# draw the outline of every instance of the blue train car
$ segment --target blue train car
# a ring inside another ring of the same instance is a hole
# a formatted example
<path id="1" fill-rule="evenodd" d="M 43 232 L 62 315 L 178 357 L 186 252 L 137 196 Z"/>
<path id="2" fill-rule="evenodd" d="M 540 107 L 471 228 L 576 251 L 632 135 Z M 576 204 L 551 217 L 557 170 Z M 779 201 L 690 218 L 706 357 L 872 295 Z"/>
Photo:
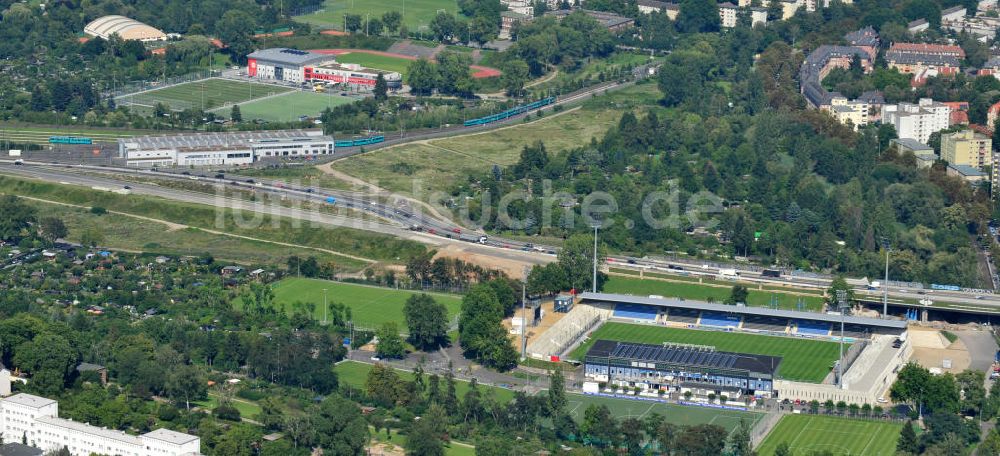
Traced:
<path id="1" fill-rule="evenodd" d="M 472 126 L 483 125 L 507 119 L 554 103 L 556 99 L 555 97 L 548 97 L 525 105 L 521 105 L 504 111 L 500 113 L 475 119 L 468 120 L 463 123 L 464 126 Z"/>
<path id="2" fill-rule="evenodd" d="M 93 143 L 93 139 L 86 137 L 64 136 L 51 136 L 49 139 L 49 143 L 56 144 L 81 144 L 88 145 Z"/>
<path id="3" fill-rule="evenodd" d="M 383 135 L 378 135 L 365 138 L 356 139 L 350 140 L 339 140 L 335 141 L 335 147 L 351 147 L 368 145 L 380 143 L 385 140 Z"/>

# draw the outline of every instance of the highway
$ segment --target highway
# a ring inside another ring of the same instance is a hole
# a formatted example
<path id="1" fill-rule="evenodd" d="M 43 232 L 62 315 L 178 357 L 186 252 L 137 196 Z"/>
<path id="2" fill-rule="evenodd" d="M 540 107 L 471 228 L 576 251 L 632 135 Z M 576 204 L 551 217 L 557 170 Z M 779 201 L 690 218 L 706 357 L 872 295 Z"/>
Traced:
<path id="1" fill-rule="evenodd" d="M 553 261 L 559 248 L 492 236 L 459 226 L 451 221 L 435 217 L 404 201 L 394 201 L 370 195 L 316 188 L 295 188 L 281 181 L 261 179 L 239 179 L 216 178 L 213 174 L 191 175 L 149 170 L 82 165 L 57 165 L 29 162 L 17 165 L 8 160 L 0 162 L 0 173 L 38 179 L 43 181 L 111 190 L 129 187 L 130 192 L 173 200 L 273 215 L 327 225 L 354 228 L 415 240 L 434 245 L 458 244 L 466 251 L 493 257 L 540 264 Z M 623 268 L 683 276 L 697 276 L 714 279 L 722 278 L 771 285 L 819 289 L 828 288 L 830 276 L 782 271 L 780 277 L 764 277 L 762 267 L 746 264 L 736 265 L 681 258 L 639 258 L 612 256 L 607 259 L 607 267 Z M 335 198 L 335 204 L 377 217 L 380 221 L 366 220 L 283 205 L 248 201 L 235 198 L 170 188 L 150 183 L 136 183 L 122 176 L 195 182 L 218 186 L 229 186 L 277 195 L 284 199 L 327 204 L 328 198 Z M 929 298 L 935 306 L 957 311 L 1000 313 L 1000 295 L 984 292 L 927 290 L 922 287 L 890 282 L 889 303 L 902 304 L 905 299 L 915 303 Z M 881 302 L 882 289 L 870 290 L 865 280 L 853 278 L 847 280 L 858 296 L 873 302 Z"/>

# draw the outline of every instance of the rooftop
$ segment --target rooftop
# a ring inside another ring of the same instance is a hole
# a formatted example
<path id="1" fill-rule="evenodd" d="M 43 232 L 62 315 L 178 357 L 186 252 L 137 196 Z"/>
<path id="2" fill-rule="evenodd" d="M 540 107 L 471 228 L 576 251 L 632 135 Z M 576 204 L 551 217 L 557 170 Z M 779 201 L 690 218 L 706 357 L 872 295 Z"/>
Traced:
<path id="1" fill-rule="evenodd" d="M 57 401 L 46 398 L 23 393 L 0 399 L 0 401 L 30 407 L 38 408 L 58 403 Z"/>
<path id="2" fill-rule="evenodd" d="M 975 167 L 968 165 L 949 165 L 949 169 L 950 168 L 958 173 L 964 177 L 981 177 L 986 175 L 983 171 Z"/>
<path id="3" fill-rule="evenodd" d="M 36 422 L 84 433 L 100 437 L 119 441 L 131 445 L 142 446 L 142 443 L 138 437 L 126 433 L 122 431 L 112 430 L 74 421 L 56 417 L 45 416 L 36 418 Z"/>
<path id="4" fill-rule="evenodd" d="M 166 429 L 160 428 L 140 436 L 143 438 L 150 438 L 176 445 L 183 445 L 199 439 L 199 437 Z"/>
<path id="5" fill-rule="evenodd" d="M 961 47 L 953 45 L 947 45 L 920 43 L 894 43 L 887 52 L 898 52 L 915 53 L 934 54 L 953 55 L 961 58 L 965 58 L 965 54 Z"/>
<path id="6" fill-rule="evenodd" d="M 868 26 L 859 30 L 847 33 L 844 37 L 844 40 L 850 44 L 856 46 L 874 46 L 878 44 L 879 39 L 879 35 L 872 26 Z"/>
<path id="7" fill-rule="evenodd" d="M 586 357 L 609 358 L 615 358 L 645 362 L 651 362 L 708 368 L 742 370 L 773 375 L 780 363 L 782 358 L 763 355 L 757 355 L 715 351 L 714 349 L 679 345 L 657 345 L 625 342 L 605 340 L 597 340 L 587 353 Z"/>
<path id="8" fill-rule="evenodd" d="M 569 15 L 576 11 L 581 11 L 592 18 L 596 20 L 602 25 L 608 28 L 612 28 L 633 22 L 634 19 L 608 12 L 580 9 L 576 10 L 559 10 L 546 12 L 545 15 L 553 16 L 561 19 L 561 18 Z"/>
<path id="9" fill-rule="evenodd" d="M 333 141 L 332 137 L 323 135 L 320 130 L 274 130 L 272 131 L 192 133 L 175 135 L 143 136 L 119 139 L 119 143 L 128 149 L 167 149 L 182 148 L 186 149 L 247 146 L 256 143 L 312 141 Z"/>
<path id="10" fill-rule="evenodd" d="M 19 443 L 10 443 L 0 446 L 0 456 L 40 456 L 44 453 L 40 449 Z"/>
<path id="11" fill-rule="evenodd" d="M 830 315 L 823 313 L 785 310 L 757 307 L 736 306 L 704 302 L 705 301 L 685 300 L 670 298 L 653 298 L 620 294 L 583 292 L 580 296 L 583 300 L 603 302 L 640 304 L 667 307 L 713 311 L 727 313 L 820 321 L 827 322 L 840 322 L 840 315 Z M 907 323 L 901 320 L 886 320 L 854 316 L 846 316 L 844 320 L 846 324 L 853 324 L 897 330 L 905 330 Z"/>
<path id="12" fill-rule="evenodd" d="M 897 138 L 890 141 L 899 145 L 913 151 L 916 153 L 919 151 L 933 151 L 933 148 L 929 146 L 914 139 L 908 138 Z"/>
<path id="13" fill-rule="evenodd" d="M 330 60 L 331 56 L 312 52 L 286 48 L 270 48 L 253 52 L 246 57 L 249 59 L 263 60 L 267 61 L 299 66 L 322 61 Z"/>

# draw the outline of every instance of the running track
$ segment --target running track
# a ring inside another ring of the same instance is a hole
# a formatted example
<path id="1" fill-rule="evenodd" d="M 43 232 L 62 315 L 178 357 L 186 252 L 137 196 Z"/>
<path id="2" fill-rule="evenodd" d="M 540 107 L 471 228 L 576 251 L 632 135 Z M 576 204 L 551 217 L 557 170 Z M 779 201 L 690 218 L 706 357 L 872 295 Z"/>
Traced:
<path id="1" fill-rule="evenodd" d="M 395 53 L 361 49 L 315 49 L 310 51 L 316 53 L 334 55 L 339 55 L 351 53 L 364 53 L 389 57 L 399 58 L 409 60 L 417 60 L 416 57 Z M 500 76 L 502 72 L 493 68 L 476 65 L 469 65 L 474 71 L 471 77 L 479 79 Z"/>

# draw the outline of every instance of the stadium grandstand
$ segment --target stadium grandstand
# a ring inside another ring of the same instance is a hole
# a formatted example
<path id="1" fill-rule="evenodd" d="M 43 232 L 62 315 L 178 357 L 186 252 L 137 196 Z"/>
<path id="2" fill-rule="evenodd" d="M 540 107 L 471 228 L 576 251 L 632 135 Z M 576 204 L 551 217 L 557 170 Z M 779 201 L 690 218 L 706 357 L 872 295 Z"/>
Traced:
<path id="1" fill-rule="evenodd" d="M 716 351 L 713 347 L 678 345 L 654 345 L 605 340 L 597 340 L 587 353 L 584 360 L 584 371 L 587 378 L 595 381 L 647 390 L 701 388 L 728 393 L 730 398 L 735 399 L 744 394 L 760 397 L 770 397 L 773 393 L 773 379 L 781 361 L 780 357 Z"/>
<path id="2" fill-rule="evenodd" d="M 162 41 L 167 39 L 167 35 L 163 32 L 149 25 L 127 17 L 116 15 L 110 15 L 95 19 L 85 26 L 84 33 L 93 37 L 98 37 L 107 40 L 112 36 L 116 35 L 123 40 L 136 40 L 145 42 L 154 41 Z"/>

